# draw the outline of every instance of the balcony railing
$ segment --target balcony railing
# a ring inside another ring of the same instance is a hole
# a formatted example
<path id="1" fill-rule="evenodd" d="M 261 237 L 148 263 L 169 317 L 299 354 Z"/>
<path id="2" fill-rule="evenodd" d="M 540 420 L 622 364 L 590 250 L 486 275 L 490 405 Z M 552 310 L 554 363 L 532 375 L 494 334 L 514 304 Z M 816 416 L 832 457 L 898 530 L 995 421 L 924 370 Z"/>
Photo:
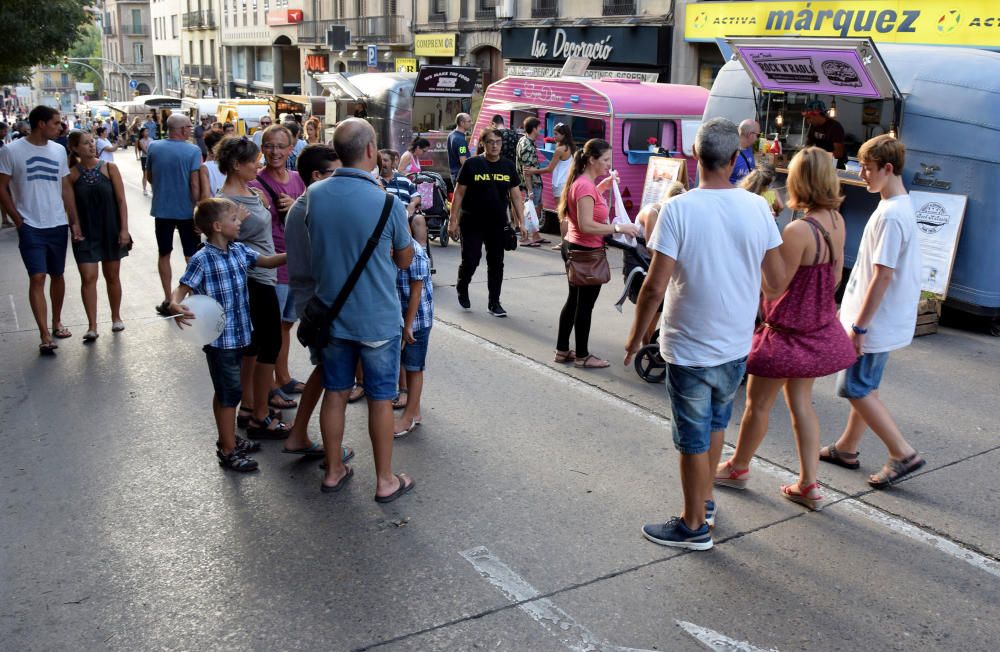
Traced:
<path id="1" fill-rule="evenodd" d="M 107 21 L 103 26 L 103 34 L 106 36 L 114 36 L 116 32 L 114 26 Z"/>
<path id="2" fill-rule="evenodd" d="M 145 36 L 149 34 L 149 25 L 139 24 L 133 24 L 127 23 L 121 25 L 122 34 L 130 36 Z"/>
<path id="3" fill-rule="evenodd" d="M 496 0 L 477 0 L 476 6 L 475 17 L 478 20 L 491 20 L 496 18 Z"/>
<path id="4" fill-rule="evenodd" d="M 628 16 L 635 15 L 636 11 L 636 4 L 635 0 L 603 0 L 602 16 Z"/>
<path id="5" fill-rule="evenodd" d="M 532 0 L 531 13 L 532 18 L 543 18 L 556 17 L 559 15 L 558 0 Z"/>
<path id="6" fill-rule="evenodd" d="M 210 9 L 208 10 L 194 11 L 186 12 L 183 16 L 183 20 L 182 25 L 184 29 L 212 29 L 216 27 L 214 12 Z"/>
<path id="7" fill-rule="evenodd" d="M 297 30 L 299 43 L 325 43 L 327 27 L 337 25 L 344 26 L 351 33 L 352 43 L 398 44 L 409 43 L 412 37 L 403 16 L 391 15 L 387 16 L 372 16 L 348 18 L 330 21 L 312 21 L 300 23 Z"/>
<path id="8" fill-rule="evenodd" d="M 196 79 L 216 80 L 216 75 L 215 66 L 207 64 L 184 64 L 182 67 L 183 76 Z"/>

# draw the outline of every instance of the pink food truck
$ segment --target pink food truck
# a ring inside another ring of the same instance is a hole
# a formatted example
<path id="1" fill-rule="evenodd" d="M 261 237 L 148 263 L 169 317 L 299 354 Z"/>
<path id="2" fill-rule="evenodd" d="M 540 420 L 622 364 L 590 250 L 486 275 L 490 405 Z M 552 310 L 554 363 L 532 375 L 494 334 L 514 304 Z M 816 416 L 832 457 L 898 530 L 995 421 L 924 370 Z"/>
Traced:
<path id="1" fill-rule="evenodd" d="M 624 203 L 632 219 L 639 210 L 649 157 L 662 150 L 669 156 L 688 158 L 688 178 L 694 180 L 696 169 L 690 150 L 710 92 L 697 86 L 651 83 L 622 79 L 559 78 L 555 79 L 508 76 L 488 87 L 470 141 L 472 151 L 476 150 L 480 133 L 488 126 L 495 115 L 501 115 L 508 127 L 520 130 L 525 117 L 534 116 L 541 120 L 541 134 L 537 144 L 543 157 L 550 158 L 555 148 L 554 142 L 544 142 L 544 136 L 550 136 L 557 123 L 570 125 L 577 148 L 592 138 L 603 138 L 613 146 L 613 168 L 619 172 Z M 551 233 L 559 232 L 556 216 L 557 199 L 553 198 L 551 180 L 544 176 L 542 230 Z"/>

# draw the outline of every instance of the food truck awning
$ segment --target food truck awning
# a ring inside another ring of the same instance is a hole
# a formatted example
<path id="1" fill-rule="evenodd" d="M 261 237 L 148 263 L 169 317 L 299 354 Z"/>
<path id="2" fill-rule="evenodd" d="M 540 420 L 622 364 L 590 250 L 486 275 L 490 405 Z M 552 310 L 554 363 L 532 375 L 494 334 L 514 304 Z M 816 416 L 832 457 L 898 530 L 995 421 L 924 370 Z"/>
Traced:
<path id="1" fill-rule="evenodd" d="M 443 66 L 422 66 L 418 72 L 413 94 L 416 97 L 435 97 L 468 98 L 473 95 L 478 78 L 479 69 L 475 67 Z"/>
<path id="2" fill-rule="evenodd" d="M 767 91 L 774 91 L 861 97 L 875 99 L 899 99 L 901 95 L 873 41 L 866 38 L 834 38 L 749 37 L 724 39 L 747 72 L 755 87 Z"/>
<path id="3" fill-rule="evenodd" d="M 366 94 L 349 81 L 347 77 L 342 73 L 326 73 L 314 75 L 314 79 L 322 86 L 330 91 L 331 96 L 338 100 L 343 100 L 348 99 L 356 101 L 366 99 Z"/>

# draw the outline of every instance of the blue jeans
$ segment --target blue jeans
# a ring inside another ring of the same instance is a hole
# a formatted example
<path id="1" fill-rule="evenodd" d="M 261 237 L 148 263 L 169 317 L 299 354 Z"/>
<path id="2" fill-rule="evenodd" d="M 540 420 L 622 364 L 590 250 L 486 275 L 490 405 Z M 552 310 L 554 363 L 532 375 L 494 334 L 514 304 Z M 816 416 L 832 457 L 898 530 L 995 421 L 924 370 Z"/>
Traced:
<path id="1" fill-rule="evenodd" d="M 205 345 L 202 349 L 205 353 L 216 397 L 221 407 L 235 407 L 239 405 L 242 394 L 240 374 L 244 349 L 224 349 Z"/>
<path id="2" fill-rule="evenodd" d="M 287 283 L 279 283 L 275 286 L 281 317 L 281 321 L 285 323 L 294 323 L 299 319 L 295 307 L 295 294 Z"/>
<path id="3" fill-rule="evenodd" d="M 400 343 L 401 335 L 397 336 L 375 348 L 357 341 L 335 338 L 322 350 L 323 385 L 327 391 L 343 391 L 351 389 L 354 385 L 356 365 L 360 358 L 364 377 L 363 386 L 367 397 L 371 400 L 391 400 L 396 398 L 400 359 Z"/>
<path id="4" fill-rule="evenodd" d="M 838 396 L 849 399 L 862 399 L 879 388 L 883 373 L 889 357 L 889 352 L 881 352 L 879 353 L 867 353 L 862 356 L 850 367 L 838 373 L 836 384 Z"/>
<path id="5" fill-rule="evenodd" d="M 693 455 L 709 451 L 712 432 L 724 430 L 728 425 L 731 418 L 733 400 L 742 380 L 746 366 L 746 357 L 712 367 L 690 367 L 668 363 L 668 370 L 666 387 L 671 403 L 673 441 L 679 453 Z"/>

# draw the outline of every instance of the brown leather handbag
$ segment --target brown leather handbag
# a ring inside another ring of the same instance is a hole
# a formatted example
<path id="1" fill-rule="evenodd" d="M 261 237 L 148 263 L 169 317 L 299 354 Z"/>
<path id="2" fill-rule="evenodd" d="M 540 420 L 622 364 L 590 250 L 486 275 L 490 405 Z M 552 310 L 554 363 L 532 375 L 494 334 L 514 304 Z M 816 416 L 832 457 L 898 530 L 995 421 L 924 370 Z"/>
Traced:
<path id="1" fill-rule="evenodd" d="M 568 250 L 567 273 L 569 284 L 575 286 L 589 286 L 600 285 L 610 282 L 611 274 L 605 247 L 592 250 Z"/>

